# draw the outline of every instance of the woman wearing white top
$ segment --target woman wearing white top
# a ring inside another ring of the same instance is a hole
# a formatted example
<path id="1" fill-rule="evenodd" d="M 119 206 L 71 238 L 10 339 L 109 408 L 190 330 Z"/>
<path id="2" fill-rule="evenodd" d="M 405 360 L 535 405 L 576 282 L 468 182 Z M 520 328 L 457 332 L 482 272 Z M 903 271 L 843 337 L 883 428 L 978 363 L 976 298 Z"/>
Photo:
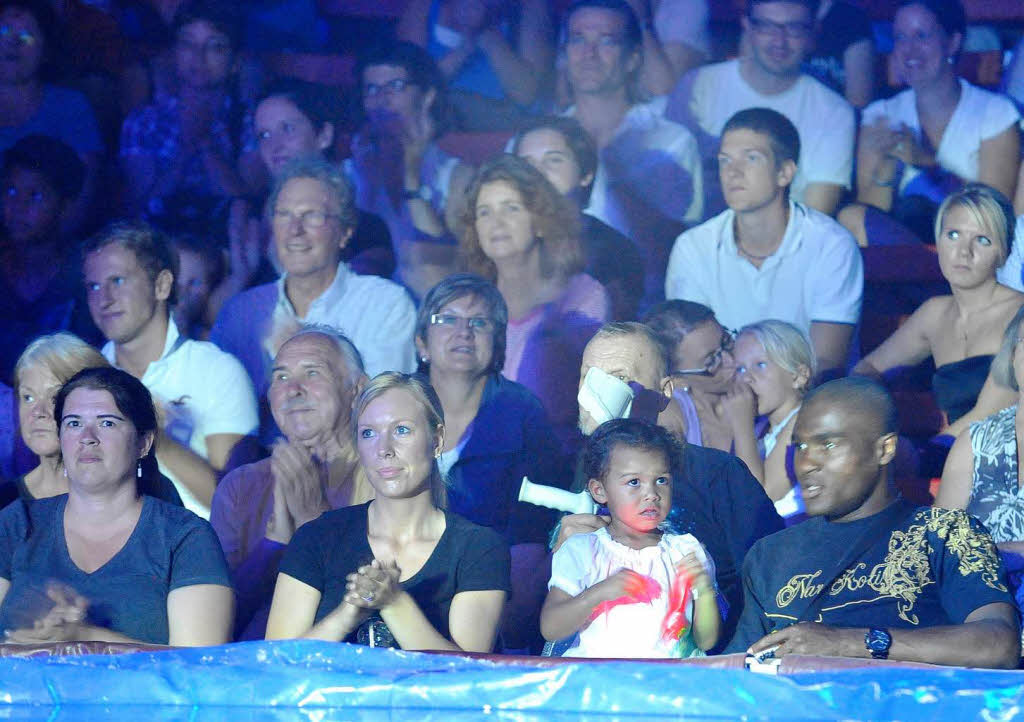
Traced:
<path id="1" fill-rule="evenodd" d="M 1018 128 L 1019 113 L 1008 98 L 979 88 L 956 76 L 955 64 L 965 29 L 964 11 L 958 0 L 902 0 L 893 23 L 895 43 L 892 58 L 893 67 L 910 88 L 889 99 L 874 102 L 863 111 L 857 159 L 857 204 L 844 208 L 838 217 L 863 246 L 908 238 L 907 229 L 893 224 L 893 219 L 916 233 L 922 241 L 929 241 L 927 228 L 942 197 L 966 182 L 984 182 L 1013 199 L 1018 173 L 1020 140 Z"/>
<path id="2" fill-rule="evenodd" d="M 809 342 L 798 328 L 784 321 L 767 320 L 746 326 L 740 330 L 735 343 L 736 383 L 726 398 L 725 405 L 734 430 L 735 452 L 761 484 L 781 515 L 788 517 L 798 513 L 802 508 L 797 487 L 788 470 L 787 453 L 796 417 L 804 396 L 815 373 L 815 358 Z M 756 439 L 754 421 L 757 416 L 767 417 L 770 426 Z"/>

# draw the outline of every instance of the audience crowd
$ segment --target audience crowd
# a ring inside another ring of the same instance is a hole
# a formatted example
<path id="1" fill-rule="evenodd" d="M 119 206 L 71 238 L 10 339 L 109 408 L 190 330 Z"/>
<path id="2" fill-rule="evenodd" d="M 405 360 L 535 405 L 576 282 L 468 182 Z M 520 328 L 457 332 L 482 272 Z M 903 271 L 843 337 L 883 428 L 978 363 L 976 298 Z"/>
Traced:
<path id="1" fill-rule="evenodd" d="M 891 0 L 889 17 L 871 16 L 858 0 L 746 0 L 734 23 L 718 19 L 705 0 L 412 0 L 371 39 L 343 33 L 344 17 L 316 17 L 303 3 L 220 0 L 0 0 L 0 628 L 9 644 L 92 641 L 204 646 L 246 639 L 308 638 L 402 649 L 676 658 L 741 651 L 760 661 L 798 653 L 1015 669 L 1020 663 L 1024 576 L 1024 483 L 1019 472 L 1024 324 L 1024 166 L 1021 162 L 1024 38 L 1008 53 L 1001 83 L 971 72 L 972 36 L 961 0 Z M 331 76 L 281 61 L 300 52 L 345 53 Z M 937 259 L 934 284 L 916 284 L 926 273 L 885 259 Z M 878 269 L 905 293 L 871 296 Z M 940 420 L 924 432 L 916 403 L 926 403 Z"/>

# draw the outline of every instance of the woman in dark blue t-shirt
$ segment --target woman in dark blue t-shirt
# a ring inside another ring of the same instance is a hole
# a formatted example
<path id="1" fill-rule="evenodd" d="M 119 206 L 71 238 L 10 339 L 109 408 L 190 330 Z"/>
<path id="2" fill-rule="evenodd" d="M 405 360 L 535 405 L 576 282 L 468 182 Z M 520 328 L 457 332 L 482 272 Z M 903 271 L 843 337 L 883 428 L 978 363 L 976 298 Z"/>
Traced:
<path id="1" fill-rule="evenodd" d="M 115 368 L 94 368 L 79 372 L 60 389 L 53 404 L 69 493 L 31 502 L 19 500 L 0 512 L 0 626 L 9 641 L 32 644 L 66 641 L 97 641 L 201 646 L 227 643 L 232 625 L 234 599 L 224 558 L 211 526 L 191 512 L 138 492 L 135 479 L 158 474 L 154 448 L 157 431 L 156 414 L 149 391 L 133 376 Z"/>

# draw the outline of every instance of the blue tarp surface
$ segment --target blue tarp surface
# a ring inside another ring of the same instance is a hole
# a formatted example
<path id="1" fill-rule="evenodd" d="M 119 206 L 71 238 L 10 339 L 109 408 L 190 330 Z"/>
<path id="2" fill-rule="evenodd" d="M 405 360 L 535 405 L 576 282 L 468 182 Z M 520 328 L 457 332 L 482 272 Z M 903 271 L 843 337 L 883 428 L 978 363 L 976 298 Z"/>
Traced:
<path id="1" fill-rule="evenodd" d="M 640 662 L 571 662 L 545 667 L 524 664 L 313 642 L 249 642 L 209 649 L 0 660 L 0 719 L 193 721 L 265 722 L 352 720 L 514 720 L 518 722 L 577 720 L 649 720 L 661 717 L 698 720 L 791 719 L 1010 720 L 1024 713 L 1024 673 L 949 669 L 873 668 L 773 677 L 742 671 Z"/>

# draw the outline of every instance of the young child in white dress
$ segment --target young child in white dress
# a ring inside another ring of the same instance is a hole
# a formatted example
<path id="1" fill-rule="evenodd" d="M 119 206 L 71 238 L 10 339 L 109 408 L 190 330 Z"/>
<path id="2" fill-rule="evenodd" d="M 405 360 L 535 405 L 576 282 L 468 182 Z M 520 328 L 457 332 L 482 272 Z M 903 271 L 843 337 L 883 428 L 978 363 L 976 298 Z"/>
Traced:
<path id="1" fill-rule="evenodd" d="M 681 447 L 665 429 L 636 419 L 617 419 L 602 424 L 588 439 L 583 462 L 590 492 L 596 502 L 607 506 L 611 519 L 607 526 L 598 531 L 570 536 L 554 554 L 548 594 L 541 613 L 541 631 L 548 641 L 563 640 L 579 630 L 579 641 L 564 656 L 638 658 L 703 656 L 718 640 L 721 619 L 717 601 L 713 563 L 700 542 L 691 535 L 662 532 L 662 526 L 672 507 L 672 470 L 679 468 Z"/>

